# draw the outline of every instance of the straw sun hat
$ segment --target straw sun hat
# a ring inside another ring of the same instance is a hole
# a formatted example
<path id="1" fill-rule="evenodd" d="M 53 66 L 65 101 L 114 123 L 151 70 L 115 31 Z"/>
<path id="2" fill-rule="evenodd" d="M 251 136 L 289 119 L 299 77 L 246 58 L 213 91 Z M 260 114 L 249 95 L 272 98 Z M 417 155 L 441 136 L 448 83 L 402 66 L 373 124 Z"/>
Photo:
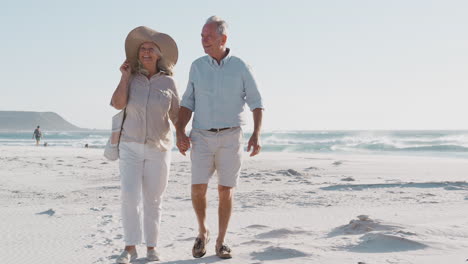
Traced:
<path id="1" fill-rule="evenodd" d="M 133 72 L 137 69 L 138 61 L 138 52 L 141 45 L 146 42 L 151 42 L 156 44 L 160 50 L 162 54 L 162 59 L 160 63 L 171 70 L 177 62 L 178 58 L 178 50 L 177 46 L 175 42 L 169 35 L 162 33 L 156 31 L 150 28 L 144 26 L 140 26 L 132 30 L 128 35 L 125 41 L 125 45 L 126 57 L 130 64 Z"/>

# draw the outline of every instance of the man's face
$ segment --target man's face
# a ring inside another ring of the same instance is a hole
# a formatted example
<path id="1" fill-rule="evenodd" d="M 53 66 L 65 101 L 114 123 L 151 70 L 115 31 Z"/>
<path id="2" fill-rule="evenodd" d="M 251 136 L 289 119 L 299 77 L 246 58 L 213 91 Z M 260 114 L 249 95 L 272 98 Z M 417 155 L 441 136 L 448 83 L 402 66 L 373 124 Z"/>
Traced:
<path id="1" fill-rule="evenodd" d="M 217 29 L 217 27 L 215 23 L 210 23 L 208 24 L 207 24 L 203 27 L 201 35 L 202 39 L 202 45 L 204 49 L 205 53 L 213 57 L 223 52 L 223 47 L 225 44 L 226 36 L 218 34 Z"/>

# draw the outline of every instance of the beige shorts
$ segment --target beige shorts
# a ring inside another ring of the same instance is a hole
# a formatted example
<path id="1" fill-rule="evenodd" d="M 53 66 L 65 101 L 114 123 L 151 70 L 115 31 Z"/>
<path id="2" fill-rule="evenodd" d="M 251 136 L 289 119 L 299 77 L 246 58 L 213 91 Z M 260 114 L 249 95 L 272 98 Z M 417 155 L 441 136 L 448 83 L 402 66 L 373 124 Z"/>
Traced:
<path id="1" fill-rule="evenodd" d="M 217 173 L 219 185 L 230 187 L 235 187 L 237 184 L 242 163 L 243 147 L 243 133 L 241 127 L 236 127 L 217 132 L 213 132 L 197 129 L 192 129 L 190 135 L 192 146 L 191 152 L 192 170 L 192 184 L 207 184 L 216 170 Z"/>

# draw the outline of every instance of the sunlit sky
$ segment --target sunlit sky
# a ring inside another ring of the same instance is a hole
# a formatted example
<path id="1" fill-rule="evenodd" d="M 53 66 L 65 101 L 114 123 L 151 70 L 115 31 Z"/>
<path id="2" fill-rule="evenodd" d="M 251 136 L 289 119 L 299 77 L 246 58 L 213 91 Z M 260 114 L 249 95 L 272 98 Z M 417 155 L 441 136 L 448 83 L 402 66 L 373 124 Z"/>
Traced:
<path id="1" fill-rule="evenodd" d="M 363 129 L 468 129 L 468 1 L 431 0 L 305 1 L 257 1 L 253 0 L 219 1 L 49 1 L 3 1 L 0 10 L 0 59 L 0 110 L 53 111 L 79 127 L 109 129 L 111 117 L 118 111 L 109 106 L 110 98 L 120 78 L 119 67 L 125 58 L 124 41 L 129 31 L 137 26 L 144 25 L 169 34 L 176 40 L 179 48 L 179 61 L 174 71 L 180 93 L 185 91 L 190 65 L 193 60 L 204 55 L 200 40 L 200 32 L 205 20 L 213 14 L 225 19 L 229 25 L 228 45 L 234 53 L 252 66 L 265 101 L 264 126 L 267 130 Z"/>

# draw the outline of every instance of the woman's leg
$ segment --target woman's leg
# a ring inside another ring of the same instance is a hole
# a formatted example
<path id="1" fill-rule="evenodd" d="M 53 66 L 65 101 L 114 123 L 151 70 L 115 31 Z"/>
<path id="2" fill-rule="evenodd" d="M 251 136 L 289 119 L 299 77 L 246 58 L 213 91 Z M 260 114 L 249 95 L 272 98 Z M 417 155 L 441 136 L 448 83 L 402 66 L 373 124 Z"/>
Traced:
<path id="1" fill-rule="evenodd" d="M 145 148 L 144 174 L 143 179 L 143 197 L 144 219 L 144 229 L 146 244 L 149 249 L 157 246 L 157 242 L 161 218 L 162 202 L 163 197 L 167 184 L 170 167 L 171 151 L 161 152 L 154 148 L 147 146 Z"/>
<path id="2" fill-rule="evenodd" d="M 122 142 L 119 147 L 121 188 L 122 212 L 122 218 L 124 233 L 124 239 L 126 246 L 133 246 L 141 243 L 141 226 L 140 222 L 141 214 L 140 206 L 141 196 L 141 190 L 143 174 L 143 157 L 144 149 L 143 144 Z M 130 249 L 133 247 L 126 247 Z"/>

